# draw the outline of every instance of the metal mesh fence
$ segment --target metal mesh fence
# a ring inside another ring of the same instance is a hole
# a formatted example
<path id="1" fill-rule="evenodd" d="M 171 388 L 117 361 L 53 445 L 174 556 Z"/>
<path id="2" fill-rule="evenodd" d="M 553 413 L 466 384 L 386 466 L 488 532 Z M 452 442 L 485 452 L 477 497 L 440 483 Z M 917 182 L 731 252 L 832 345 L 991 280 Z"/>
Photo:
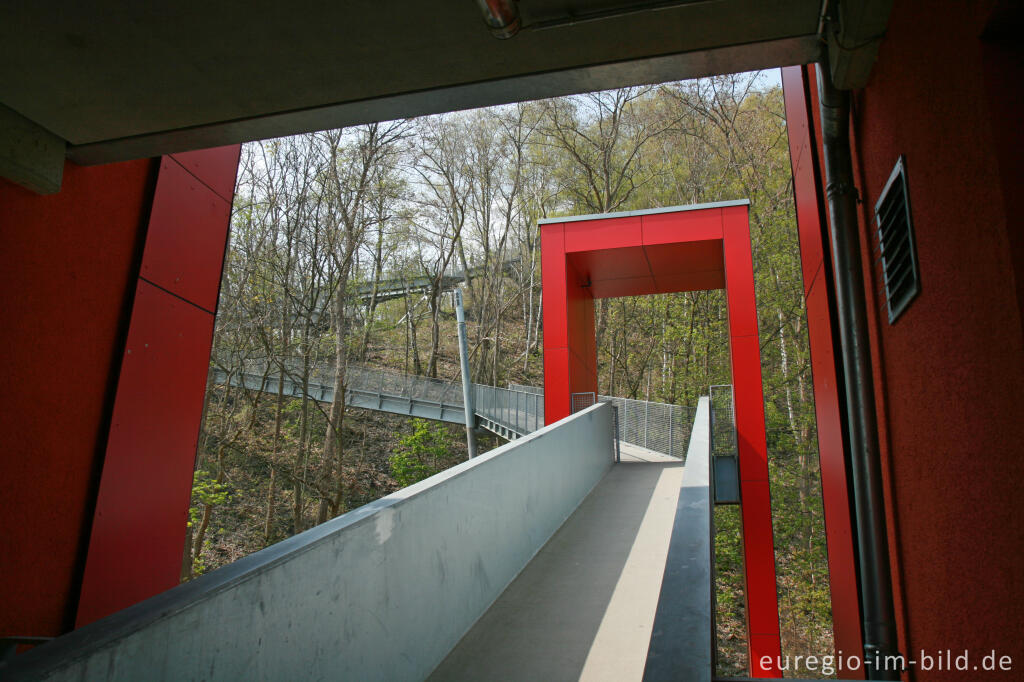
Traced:
<path id="1" fill-rule="evenodd" d="M 509 382 L 508 389 L 528 393 L 543 395 L 544 391 L 543 387 L 532 386 L 514 383 Z"/>
<path id="2" fill-rule="evenodd" d="M 475 412 L 481 416 L 524 435 L 540 429 L 544 424 L 544 403 L 543 394 L 474 384 Z"/>
<path id="3" fill-rule="evenodd" d="M 351 365 L 346 369 L 345 386 L 347 392 L 407 399 L 461 409 L 464 404 L 460 384 L 444 380 L 408 374 L 393 370 L 356 365 Z M 325 364 L 310 368 L 307 396 L 321 401 L 333 386 L 335 375 L 334 368 Z M 252 385 L 254 379 L 266 376 L 268 385 L 276 386 L 280 371 L 279 366 L 270 366 L 263 360 L 252 360 L 244 363 L 244 369 L 236 375 L 247 378 L 246 387 Z M 301 365 L 286 363 L 285 372 L 285 392 L 291 395 L 301 396 L 304 370 Z"/>
<path id="4" fill-rule="evenodd" d="M 596 396 L 594 392 L 583 392 L 579 393 L 572 393 L 570 397 L 571 408 L 571 412 L 575 413 L 593 405 L 596 403 Z"/>
<path id="5" fill-rule="evenodd" d="M 599 401 L 611 403 L 618 408 L 619 431 L 621 440 L 675 457 L 684 458 L 687 450 L 695 409 L 690 407 L 607 396 L 598 396 Z"/>
<path id="6" fill-rule="evenodd" d="M 616 408 L 620 440 L 683 459 L 688 446 L 695 408 L 683 406 L 598 395 L 596 400 L 613 404 Z M 346 388 L 349 393 L 405 399 L 461 410 L 463 403 L 461 383 L 408 374 L 393 370 L 350 364 L 346 373 Z M 484 418 L 524 436 L 544 426 L 544 393 L 542 388 L 517 384 L 504 388 L 474 384 L 475 412 Z M 733 426 L 731 386 L 712 386 L 712 444 L 723 449 L 715 454 L 735 453 L 735 431 Z M 229 381 L 260 390 L 276 391 L 278 367 L 268 366 L 265 360 L 251 360 Z M 330 400 L 334 376 L 333 368 L 325 364 L 310 369 L 308 396 L 318 400 Z M 302 366 L 288 366 L 286 370 L 285 393 L 301 395 Z M 594 403 L 594 393 L 574 394 L 573 412 Z M 228 382 L 227 375 L 214 380 Z"/>
<path id="7" fill-rule="evenodd" d="M 733 390 L 731 385 L 715 385 L 710 387 L 710 443 L 712 456 L 736 455 L 738 451 L 734 411 Z"/>

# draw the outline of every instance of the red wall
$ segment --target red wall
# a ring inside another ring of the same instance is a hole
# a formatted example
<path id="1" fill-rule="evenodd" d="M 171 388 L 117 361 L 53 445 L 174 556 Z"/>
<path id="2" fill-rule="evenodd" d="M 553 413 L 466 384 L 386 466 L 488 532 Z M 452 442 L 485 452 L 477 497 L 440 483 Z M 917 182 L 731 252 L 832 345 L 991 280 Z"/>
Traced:
<path id="1" fill-rule="evenodd" d="M 856 557 L 851 525 L 849 492 L 842 425 L 842 408 L 836 362 L 836 349 L 832 329 L 834 291 L 831 256 L 822 190 L 818 180 L 819 169 L 814 145 L 815 135 L 811 125 L 815 103 L 811 95 L 806 67 L 796 66 L 782 69 L 782 76 L 793 178 L 812 370 L 822 493 L 827 543 L 834 644 L 837 655 L 858 654 L 863 649 L 858 595 Z M 863 671 L 844 671 L 844 678 L 863 679 Z"/>
<path id="2" fill-rule="evenodd" d="M 126 345 L 123 354 L 75 625 L 84 625 L 175 586 L 179 580 L 197 443 L 240 146 L 232 145 L 162 158 L 154 196 Z"/>
<path id="3" fill-rule="evenodd" d="M 0 430 L 5 448 L 0 459 L 3 525 L 0 544 L 0 636 L 53 636 L 70 629 L 73 622 L 88 529 L 120 360 L 155 169 L 150 160 L 87 168 L 66 164 L 62 192 L 44 198 L 0 179 L 0 301 L 0 348 L 4 348 L 0 402 Z"/>
<path id="4" fill-rule="evenodd" d="M 55 636 L 171 587 L 178 583 L 196 445 L 239 149 L 239 145 L 90 169 L 67 164 L 61 193 L 42 197 L 0 180 L 0 224 L 3 236 L 0 281 L 4 293 L 0 342 L 5 350 L 0 419 L 6 450 L 0 462 L 4 523 L 0 548 L 0 636 Z"/>
<path id="5" fill-rule="evenodd" d="M 913 656 L 924 650 L 969 649 L 977 658 L 991 650 L 1012 657 L 1017 671 L 1024 665 L 1024 504 L 1019 489 L 1024 477 L 1024 342 L 1018 288 L 1022 279 L 1019 233 L 1012 230 L 1008 189 L 1021 190 L 1007 179 L 1020 162 L 1020 139 L 998 134 L 1013 121 L 1020 126 L 1019 72 L 1020 47 L 1013 59 L 991 60 L 991 46 L 982 36 L 995 3 L 896 2 L 870 83 L 854 99 L 855 172 L 863 201 L 862 240 L 866 276 L 873 287 L 871 319 L 891 547 L 897 585 L 897 617 L 903 651 Z M 921 293 L 894 325 L 889 324 L 867 238 L 873 206 L 900 153 L 906 156 L 910 198 L 920 269 Z M 945 674 L 918 672 L 915 679 L 946 678 Z M 1006 89 L 1016 93 L 1016 100 L 1003 96 Z M 1013 167 L 999 160 L 1016 158 Z"/>

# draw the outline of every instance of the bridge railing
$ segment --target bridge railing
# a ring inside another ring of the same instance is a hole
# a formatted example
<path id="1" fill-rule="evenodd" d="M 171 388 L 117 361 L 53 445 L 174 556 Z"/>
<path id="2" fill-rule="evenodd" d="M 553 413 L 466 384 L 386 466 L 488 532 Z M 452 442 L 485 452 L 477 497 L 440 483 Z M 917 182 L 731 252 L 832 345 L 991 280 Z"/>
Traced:
<path id="1" fill-rule="evenodd" d="M 620 439 L 625 442 L 641 446 L 665 454 L 683 459 L 686 455 L 696 408 L 627 398 L 598 395 L 597 401 L 610 403 L 617 407 Z M 510 383 L 508 389 L 543 395 L 543 388 Z"/>
<path id="2" fill-rule="evenodd" d="M 458 422 L 462 421 L 463 400 L 460 383 L 361 365 L 349 365 L 345 379 L 347 396 L 355 406 Z M 622 441 L 684 459 L 696 408 L 610 396 L 597 396 L 598 401 L 612 403 L 616 408 L 619 435 Z M 542 388 L 513 383 L 507 388 L 473 384 L 475 408 L 483 426 L 504 437 L 512 438 L 529 434 L 544 426 L 544 393 Z M 267 365 L 265 359 L 246 362 L 243 376 L 246 388 L 276 392 L 279 369 Z M 333 400 L 333 368 L 321 365 L 312 369 L 307 395 L 316 400 Z M 285 391 L 287 395 L 301 396 L 301 367 L 286 367 Z M 260 385 L 260 377 L 266 377 L 264 384 Z M 225 378 L 221 377 L 214 380 L 223 383 Z"/>
<path id="3" fill-rule="evenodd" d="M 542 393 L 474 384 L 475 409 L 478 415 L 510 430 L 520 435 L 526 435 L 544 427 L 544 402 Z"/>
<path id="4" fill-rule="evenodd" d="M 461 388 L 458 384 L 444 380 L 403 373 L 393 370 L 350 365 L 346 371 L 346 387 L 349 392 L 356 391 L 366 394 L 403 398 L 442 405 L 446 408 L 462 408 L 463 402 Z"/>

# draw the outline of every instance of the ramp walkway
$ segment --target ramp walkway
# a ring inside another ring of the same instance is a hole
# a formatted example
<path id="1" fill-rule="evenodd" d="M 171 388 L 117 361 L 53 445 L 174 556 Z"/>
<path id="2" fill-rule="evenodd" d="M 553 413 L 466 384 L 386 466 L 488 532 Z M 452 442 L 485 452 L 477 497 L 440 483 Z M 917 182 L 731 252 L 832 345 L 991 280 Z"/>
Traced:
<path id="1" fill-rule="evenodd" d="M 433 682 L 495 680 L 605 680 L 612 682 L 639 680 L 643 677 L 684 468 L 680 460 L 630 444 L 621 445 L 621 464 L 613 467 L 581 505 L 429 678 Z"/>
<path id="2" fill-rule="evenodd" d="M 710 681 L 712 654 L 708 400 L 703 397 L 698 406 L 686 463 L 626 445 L 616 465 L 611 405 L 598 404 L 483 455 L 21 655 L 0 668 L 0 678 L 16 680 L 236 680 L 335 679 L 404 681 L 425 679 L 670 680 Z"/>

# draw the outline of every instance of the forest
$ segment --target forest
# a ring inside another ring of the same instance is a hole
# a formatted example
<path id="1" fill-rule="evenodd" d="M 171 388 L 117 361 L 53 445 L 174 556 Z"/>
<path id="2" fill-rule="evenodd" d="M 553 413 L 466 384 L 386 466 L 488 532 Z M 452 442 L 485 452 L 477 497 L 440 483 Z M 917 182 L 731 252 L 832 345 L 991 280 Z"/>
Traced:
<path id="1" fill-rule="evenodd" d="M 302 531 L 466 459 L 463 428 L 345 406 L 215 383 L 214 372 L 258 371 L 297 382 L 326 381 L 342 396 L 350 368 L 367 365 L 456 381 L 460 379 L 455 317 L 446 276 L 463 272 L 472 381 L 492 385 L 542 385 L 543 337 L 538 219 L 740 199 L 749 201 L 766 413 L 783 648 L 788 654 L 817 654 L 831 649 L 831 618 L 809 355 L 782 89 L 762 74 L 752 73 L 638 87 L 312 133 L 243 145 L 218 310 L 182 570 L 184 581 Z M 691 406 L 713 385 L 731 383 L 724 290 L 599 300 L 595 311 L 600 393 Z M 740 524 L 736 506 L 715 510 L 719 673 L 743 674 L 746 667 Z M 496 437 L 480 441 L 481 452 L 503 443 Z M 408 283 L 402 295 L 393 295 L 394 282 Z"/>

